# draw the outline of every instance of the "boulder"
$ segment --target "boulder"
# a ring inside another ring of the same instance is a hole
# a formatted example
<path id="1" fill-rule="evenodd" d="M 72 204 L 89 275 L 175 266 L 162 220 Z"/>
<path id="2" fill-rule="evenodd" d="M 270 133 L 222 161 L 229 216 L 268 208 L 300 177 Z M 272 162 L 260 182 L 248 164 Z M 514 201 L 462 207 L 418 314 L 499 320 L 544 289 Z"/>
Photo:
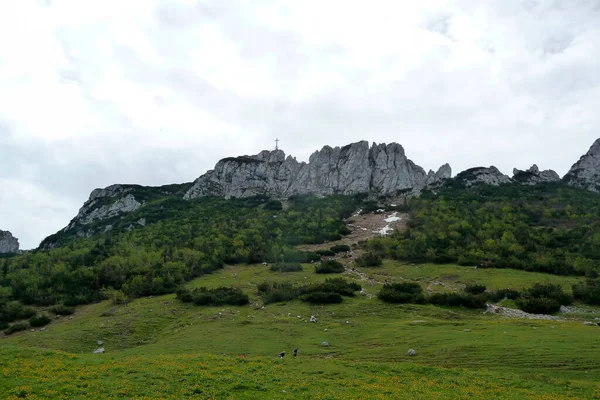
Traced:
<path id="1" fill-rule="evenodd" d="M 411 356 L 415 356 L 417 354 L 415 350 L 414 349 L 410 349 L 408 352 L 408 355 Z"/>
<path id="2" fill-rule="evenodd" d="M 321 346 L 324 347 L 329 347 L 329 343 L 325 341 L 321 343 Z"/>

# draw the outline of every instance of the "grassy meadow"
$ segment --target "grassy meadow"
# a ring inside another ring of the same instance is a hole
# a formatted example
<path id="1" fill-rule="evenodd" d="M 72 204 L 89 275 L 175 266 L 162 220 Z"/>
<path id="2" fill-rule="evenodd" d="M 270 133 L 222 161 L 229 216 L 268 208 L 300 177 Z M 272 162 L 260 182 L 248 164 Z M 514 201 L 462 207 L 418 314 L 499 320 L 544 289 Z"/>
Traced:
<path id="1" fill-rule="evenodd" d="M 256 285 L 264 281 L 316 282 L 341 274 L 317 275 L 309 263 L 299 272 L 279 273 L 261 265 L 232 266 L 189 282 L 188 287 L 237 286 L 250 295 L 251 305 L 245 306 L 200 307 L 178 301 L 173 294 L 140 298 L 126 305 L 116 306 L 107 301 L 80 307 L 72 317 L 58 317 L 43 331 L 27 331 L 0 339 L 0 398 L 181 398 L 195 396 L 202 398 L 434 398 L 445 399 L 468 398 L 544 399 L 557 398 L 600 398 L 600 328 L 584 325 L 582 319 L 566 315 L 563 321 L 514 319 L 467 309 L 405 304 L 385 304 L 375 297 L 383 281 L 415 280 L 431 291 L 458 290 L 468 283 L 485 284 L 490 289 L 510 287 L 519 289 L 540 282 L 560 283 L 567 289 L 580 279 L 505 269 L 477 269 L 453 265 L 407 264 L 387 260 L 381 268 L 363 269 L 367 280 L 356 274 L 342 274 L 345 278 L 355 280 L 365 288 L 367 295 L 344 299 L 342 304 L 320 306 L 294 301 L 263 306 L 256 294 Z M 106 354 L 91 354 L 96 347 L 105 347 Z M 587 307 L 591 316 L 600 315 L 600 311 Z M 407 356 L 408 349 L 416 349 L 416 357 Z M 296 359 L 291 355 L 293 348 L 300 349 Z M 282 361 L 276 356 L 286 350 L 286 356 Z M 318 319 L 317 323 L 308 322 L 312 314 Z"/>

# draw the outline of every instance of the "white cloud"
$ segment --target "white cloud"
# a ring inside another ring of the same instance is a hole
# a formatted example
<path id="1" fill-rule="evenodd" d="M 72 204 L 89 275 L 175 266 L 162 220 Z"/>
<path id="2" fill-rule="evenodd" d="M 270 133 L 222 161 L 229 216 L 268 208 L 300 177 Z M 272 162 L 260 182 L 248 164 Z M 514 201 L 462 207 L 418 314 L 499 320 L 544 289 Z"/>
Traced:
<path id="1" fill-rule="evenodd" d="M 194 1 L 145 0 L 86 2 L 75 0 L 2 2 L 0 9 L 0 74 L 0 178 L 14 194 L 0 196 L 0 229 L 11 229 L 25 247 L 35 246 L 41 239 L 66 225 L 93 188 L 118 183 L 160 184 L 193 180 L 224 156 L 255 153 L 271 146 L 276 136 L 285 150 L 303 160 L 324 144 L 340 145 L 359 140 L 402 143 L 409 157 L 428 170 L 449 161 L 456 172 L 472 166 L 494 164 L 505 172 L 535 164 L 564 174 L 598 136 L 600 121 L 596 108 L 600 98 L 600 9 L 595 2 L 570 0 L 557 2 L 508 0 L 483 2 L 430 0 L 411 2 L 375 0 L 365 3 L 336 0 L 292 2 Z"/>

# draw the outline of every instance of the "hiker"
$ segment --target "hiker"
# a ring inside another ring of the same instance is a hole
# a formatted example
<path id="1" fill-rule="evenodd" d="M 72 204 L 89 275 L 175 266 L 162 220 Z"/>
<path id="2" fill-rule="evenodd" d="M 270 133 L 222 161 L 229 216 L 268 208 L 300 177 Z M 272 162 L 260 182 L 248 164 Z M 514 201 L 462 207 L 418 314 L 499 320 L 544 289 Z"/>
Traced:
<path id="1" fill-rule="evenodd" d="M 293 352 L 293 356 L 296 357 L 298 352 L 298 348 L 295 348 Z"/>
<path id="2" fill-rule="evenodd" d="M 285 354 L 285 352 L 283 351 L 279 353 L 279 358 L 282 359 L 284 358 Z"/>
<path id="3" fill-rule="evenodd" d="M 246 355 L 244 352 L 242 355 L 243 360 L 244 359 L 246 359 Z"/>

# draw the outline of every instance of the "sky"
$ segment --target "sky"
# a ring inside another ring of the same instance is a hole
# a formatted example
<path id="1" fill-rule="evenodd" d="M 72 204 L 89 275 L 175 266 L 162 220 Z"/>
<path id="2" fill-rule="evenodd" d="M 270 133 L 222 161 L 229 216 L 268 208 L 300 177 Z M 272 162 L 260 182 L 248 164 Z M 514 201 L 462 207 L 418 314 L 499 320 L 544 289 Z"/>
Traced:
<path id="1" fill-rule="evenodd" d="M 281 148 L 301 161 L 325 145 L 340 146 L 361 140 L 379 143 L 400 142 L 411 160 L 429 171 L 449 162 L 455 174 L 470 167 L 494 165 L 510 176 L 514 167 L 525 169 L 535 163 L 542 169 L 553 169 L 563 176 L 600 134 L 600 0 L 466 0 L 372 1 L 310 0 L 296 1 L 192 0 L 21 0 L 0 2 L 0 229 L 12 231 L 24 249 L 35 248 L 42 239 L 69 224 L 93 189 L 120 183 L 155 185 L 193 181 L 225 157 L 252 154 L 274 147 L 277 137 Z"/>

